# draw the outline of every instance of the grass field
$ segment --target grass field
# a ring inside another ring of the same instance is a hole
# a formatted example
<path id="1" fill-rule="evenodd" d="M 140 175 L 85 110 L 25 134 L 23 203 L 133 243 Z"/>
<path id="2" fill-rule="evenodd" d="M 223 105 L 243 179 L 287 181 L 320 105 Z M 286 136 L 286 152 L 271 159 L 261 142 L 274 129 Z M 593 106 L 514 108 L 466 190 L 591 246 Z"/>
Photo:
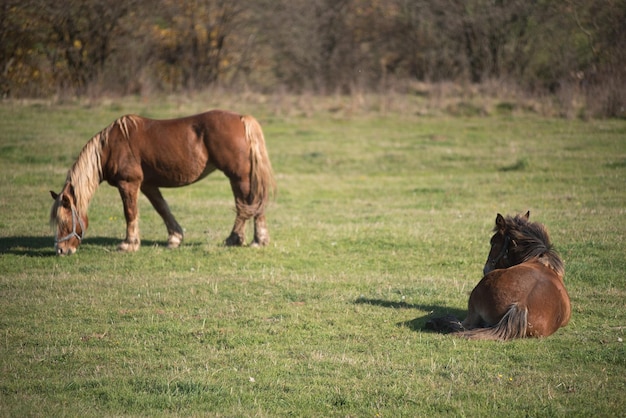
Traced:
<path id="1" fill-rule="evenodd" d="M 343 416 L 366 417 L 427 416 L 623 416 L 626 412 L 626 241 L 626 121 L 548 119 L 519 111 L 492 112 L 487 116 L 453 116 L 413 106 L 355 106 L 349 99 L 327 99 L 330 103 L 265 99 L 245 102 L 200 96 L 189 99 L 169 98 L 148 103 L 137 99 L 55 105 L 11 102 L 0 104 L 0 416 Z M 145 198 L 141 198 L 142 249 L 127 255 L 114 251 L 125 232 L 121 203 L 116 190 L 103 183 L 90 205 L 88 235 L 74 257 L 53 256 L 53 237 L 48 225 L 51 189 L 58 192 L 75 157 L 90 137 L 124 113 L 138 113 L 152 117 L 176 117 L 218 107 L 253 113 L 262 123 L 280 191 L 268 214 L 272 243 L 264 249 L 221 247 L 235 217 L 227 179 L 219 172 L 188 188 L 164 190 L 164 195 L 187 235 L 181 249 L 166 251 L 166 229 Z M 545 223 L 566 265 L 566 282 L 574 310 L 570 324 L 549 338 L 501 343 L 467 341 L 423 330 L 430 316 L 451 313 L 463 319 L 469 292 L 480 279 L 496 214 L 512 214 L 528 210 L 533 220 Z"/>

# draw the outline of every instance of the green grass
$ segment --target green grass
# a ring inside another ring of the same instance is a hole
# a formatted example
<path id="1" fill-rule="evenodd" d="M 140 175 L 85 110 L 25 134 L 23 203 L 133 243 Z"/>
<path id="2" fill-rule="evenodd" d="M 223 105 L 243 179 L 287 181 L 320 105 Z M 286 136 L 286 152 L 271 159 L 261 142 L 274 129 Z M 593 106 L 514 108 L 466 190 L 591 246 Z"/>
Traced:
<path id="1" fill-rule="evenodd" d="M 88 105 L 76 103 L 55 106 L 8 102 L 0 104 L 0 410 L 2 416 L 500 416 L 616 416 L 625 413 L 626 368 L 625 331 L 626 263 L 626 122 L 546 119 L 526 114 L 452 117 L 436 114 L 417 116 L 410 109 L 385 113 L 325 111 L 322 104 L 308 112 L 282 111 L 263 101 L 235 104 L 198 96 L 188 101 L 173 97 L 152 106 L 135 99 Z M 262 122 L 279 187 L 279 196 L 268 212 L 272 244 L 262 249 L 221 247 L 235 217 L 227 179 L 218 173 L 191 187 L 163 191 L 186 234 L 182 248 L 168 252 L 164 226 L 145 198 L 140 201 L 142 248 L 137 254 L 121 254 L 114 250 L 124 233 L 122 206 L 116 190 L 103 183 L 91 203 L 88 235 L 75 257 L 55 258 L 47 217 L 52 201 L 47 190 L 59 191 L 72 161 L 89 138 L 124 112 L 156 117 L 176 117 L 215 107 L 254 113 Z M 496 213 L 510 214 L 530 210 L 532 219 L 545 223 L 566 264 L 566 283 L 574 306 L 571 323 L 549 338 L 502 343 L 466 341 L 422 329 L 430 316 L 451 313 L 463 318 L 469 293 L 480 278 Z"/>

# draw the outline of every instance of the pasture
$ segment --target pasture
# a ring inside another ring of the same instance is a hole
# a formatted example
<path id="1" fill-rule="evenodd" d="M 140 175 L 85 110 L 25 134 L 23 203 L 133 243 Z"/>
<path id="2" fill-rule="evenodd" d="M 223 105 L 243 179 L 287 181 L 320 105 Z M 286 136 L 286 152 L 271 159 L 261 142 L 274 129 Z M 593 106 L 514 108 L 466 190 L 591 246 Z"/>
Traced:
<path id="1" fill-rule="evenodd" d="M 90 104 L 0 103 L 0 416 L 6 416 L 476 416 L 618 416 L 626 412 L 626 241 L 626 122 L 622 120 L 570 120 L 545 118 L 503 107 L 485 116 L 415 111 L 419 104 L 354 108 L 354 103 L 337 97 L 306 105 L 302 101 L 238 100 L 200 95 L 192 98 L 162 98 L 151 103 L 135 98 Z M 103 183 L 91 201 L 86 239 L 73 257 L 55 257 L 48 217 L 52 201 L 48 190 L 59 191 L 76 156 L 89 138 L 123 114 L 135 113 L 154 118 L 178 117 L 220 107 L 254 115 L 263 127 L 279 191 L 267 212 L 271 243 L 265 248 L 222 247 L 234 220 L 232 195 L 226 177 L 219 171 L 193 186 L 162 191 L 186 236 L 180 249 L 166 250 L 166 228 L 145 197 L 140 198 L 141 249 L 132 255 L 115 251 L 126 230 L 118 191 Z M 424 330 L 428 318 L 449 313 L 464 318 L 469 293 L 481 276 L 496 215 L 529 211 L 531 219 L 545 224 L 565 264 L 565 282 L 573 304 L 571 324 L 547 338 L 517 340 L 505 343 L 464 340 Z"/>

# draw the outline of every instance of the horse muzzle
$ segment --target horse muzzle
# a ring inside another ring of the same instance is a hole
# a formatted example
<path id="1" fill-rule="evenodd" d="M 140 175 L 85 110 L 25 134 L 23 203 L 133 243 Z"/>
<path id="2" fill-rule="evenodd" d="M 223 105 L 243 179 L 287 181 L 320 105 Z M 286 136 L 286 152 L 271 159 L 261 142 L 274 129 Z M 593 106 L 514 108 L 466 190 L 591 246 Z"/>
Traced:
<path id="1" fill-rule="evenodd" d="M 76 251 L 76 247 L 64 246 L 60 246 L 57 244 L 55 244 L 55 254 L 59 256 L 71 255 L 75 253 Z"/>
<path id="2" fill-rule="evenodd" d="M 58 237 L 58 232 L 55 238 L 55 253 L 58 255 L 71 255 L 75 253 L 78 245 L 82 242 L 85 229 L 85 224 L 73 206 L 71 207 L 72 221 L 72 229 L 70 233 L 61 238 Z M 76 246 L 72 246 L 68 243 L 72 240 L 77 240 Z M 79 226 L 80 231 L 77 230 Z"/>

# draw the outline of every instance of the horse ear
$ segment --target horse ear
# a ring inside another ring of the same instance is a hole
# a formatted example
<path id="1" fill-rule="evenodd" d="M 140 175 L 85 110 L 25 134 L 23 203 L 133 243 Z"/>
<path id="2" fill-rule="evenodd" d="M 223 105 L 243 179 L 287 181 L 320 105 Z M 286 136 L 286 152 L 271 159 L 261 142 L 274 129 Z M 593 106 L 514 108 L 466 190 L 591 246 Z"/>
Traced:
<path id="1" fill-rule="evenodd" d="M 50 193 L 53 199 L 56 200 L 58 198 L 58 194 L 51 190 Z"/>
<path id="2" fill-rule="evenodd" d="M 503 231 L 506 227 L 506 223 L 504 217 L 499 213 L 498 212 L 495 223 L 499 230 Z"/>
<path id="3" fill-rule="evenodd" d="M 528 210 L 524 216 L 525 219 L 528 220 L 530 215 L 530 210 L 529 212 Z"/>
<path id="4" fill-rule="evenodd" d="M 67 194 L 63 194 L 61 198 L 63 207 L 69 209 L 71 208 L 71 203 L 70 199 Z"/>

